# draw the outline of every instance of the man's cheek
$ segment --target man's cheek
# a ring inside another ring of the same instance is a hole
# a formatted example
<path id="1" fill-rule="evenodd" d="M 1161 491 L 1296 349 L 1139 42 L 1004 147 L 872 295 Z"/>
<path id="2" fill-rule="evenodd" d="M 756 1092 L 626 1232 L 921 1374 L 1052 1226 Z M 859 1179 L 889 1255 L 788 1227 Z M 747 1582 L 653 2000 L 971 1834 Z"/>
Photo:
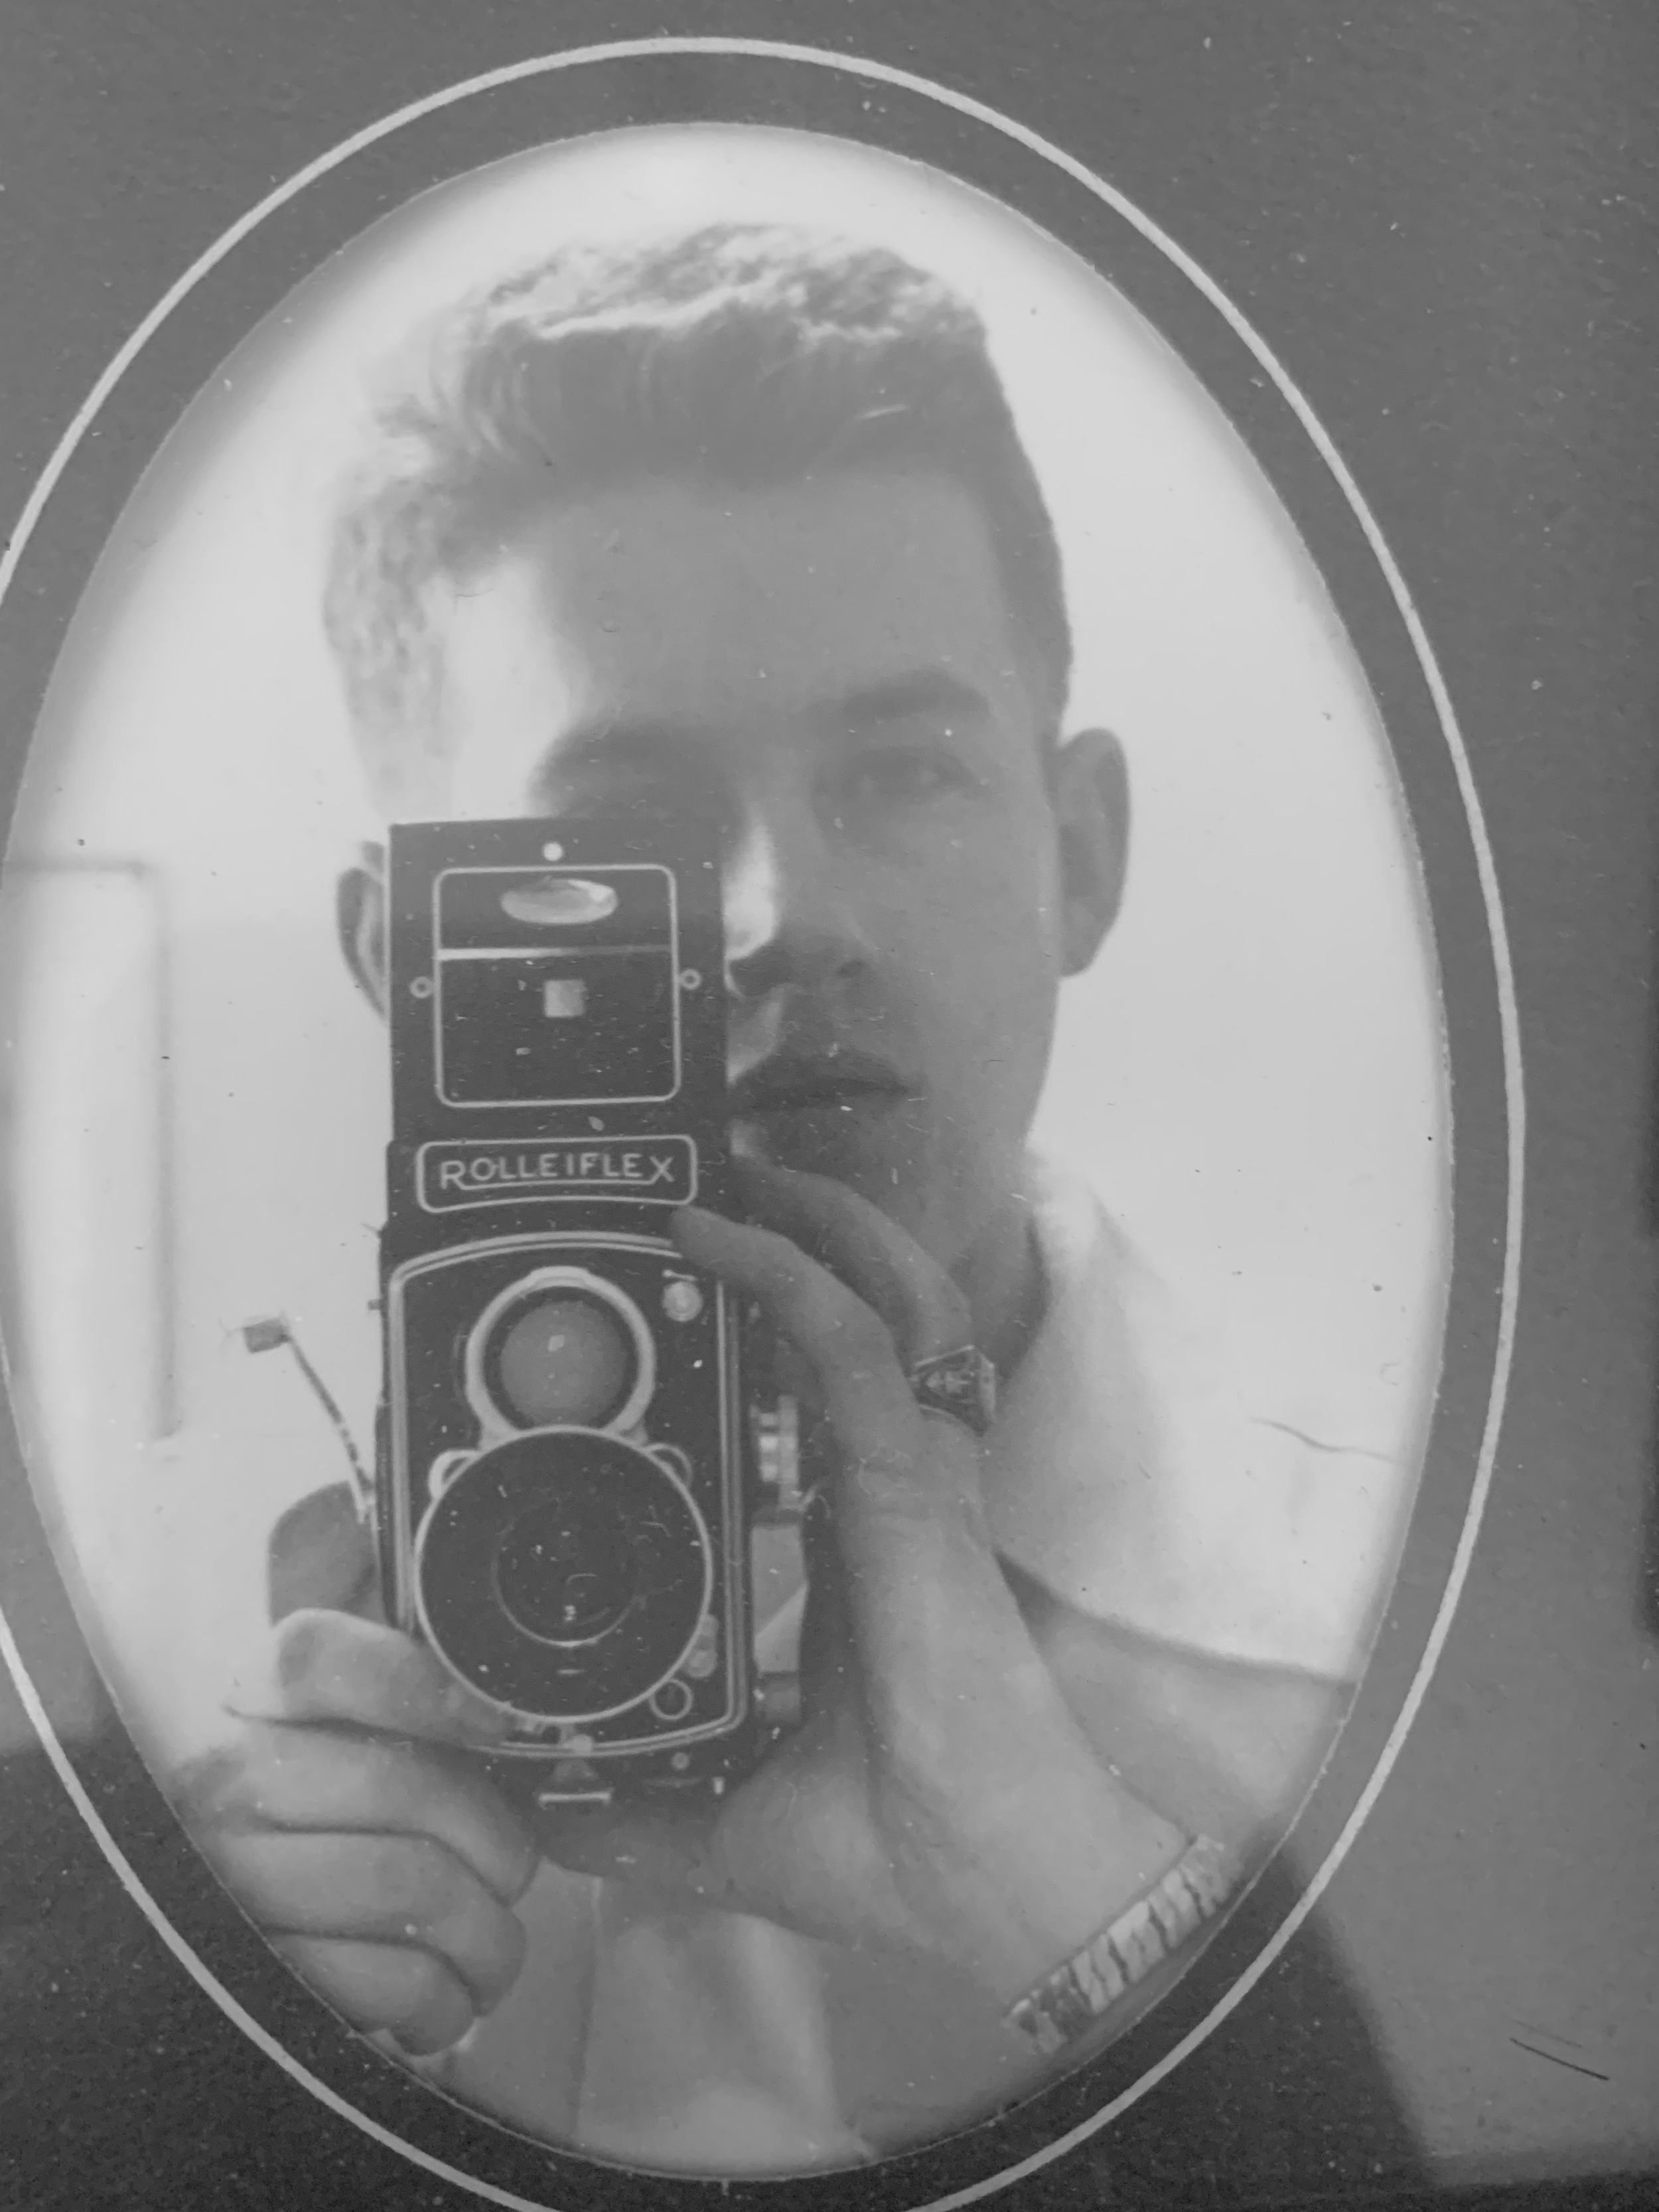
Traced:
<path id="1" fill-rule="evenodd" d="M 1053 968 L 1029 949 L 1004 944 L 976 961 L 959 952 L 952 994 L 957 1001 L 956 1030 L 978 1073 L 1010 1088 L 1018 1088 L 1032 1060 L 1044 1058 L 1058 994 Z"/>

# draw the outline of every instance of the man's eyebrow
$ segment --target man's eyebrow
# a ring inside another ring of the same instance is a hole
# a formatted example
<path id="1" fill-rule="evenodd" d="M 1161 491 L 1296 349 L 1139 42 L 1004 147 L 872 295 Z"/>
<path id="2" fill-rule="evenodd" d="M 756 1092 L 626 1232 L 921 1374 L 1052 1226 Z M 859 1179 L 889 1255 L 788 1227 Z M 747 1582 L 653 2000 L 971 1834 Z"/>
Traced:
<path id="1" fill-rule="evenodd" d="M 841 728 L 858 735 L 886 724 L 930 714 L 982 720 L 991 714 L 990 702 L 977 687 L 943 668 L 923 668 L 877 681 L 837 696 L 830 710 Z"/>
<path id="2" fill-rule="evenodd" d="M 587 779 L 645 771 L 663 776 L 686 772 L 697 740 L 719 734 L 711 726 L 700 722 L 599 716 L 580 723 L 562 734 L 538 764 L 532 781 L 535 792 L 544 796 Z M 865 735 L 890 724 L 931 714 L 982 722 L 993 713 L 988 700 L 977 687 L 944 667 L 925 667 L 899 673 L 834 694 L 819 703 L 811 718 L 840 737 Z"/>
<path id="3" fill-rule="evenodd" d="M 698 726 L 661 720 L 594 718 L 564 732 L 538 762 L 533 780 L 538 789 L 549 790 L 560 784 L 616 771 L 625 774 L 644 769 L 661 772 L 684 758 L 686 741 L 708 733 Z"/>

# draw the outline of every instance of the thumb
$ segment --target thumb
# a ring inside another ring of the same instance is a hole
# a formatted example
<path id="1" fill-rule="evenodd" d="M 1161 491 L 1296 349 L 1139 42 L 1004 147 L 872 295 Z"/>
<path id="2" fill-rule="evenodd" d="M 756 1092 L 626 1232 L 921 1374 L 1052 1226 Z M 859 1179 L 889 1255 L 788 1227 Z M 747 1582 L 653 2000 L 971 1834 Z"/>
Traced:
<path id="1" fill-rule="evenodd" d="M 350 1488 L 343 1483 L 313 1492 L 283 1513 L 272 1532 L 268 1553 L 268 1607 L 273 1625 L 298 1610 L 313 1608 L 374 1616 L 379 1613 L 374 1553 L 369 1532 L 359 1516 Z"/>

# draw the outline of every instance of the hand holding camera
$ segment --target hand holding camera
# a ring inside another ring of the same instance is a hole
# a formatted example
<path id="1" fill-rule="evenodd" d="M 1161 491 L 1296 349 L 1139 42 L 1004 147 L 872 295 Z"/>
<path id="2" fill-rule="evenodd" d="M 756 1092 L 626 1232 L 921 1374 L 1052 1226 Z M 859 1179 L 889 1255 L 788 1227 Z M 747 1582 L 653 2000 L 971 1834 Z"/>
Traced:
<path id="1" fill-rule="evenodd" d="M 1026 1629 L 985 1530 L 975 1440 L 967 1426 L 919 1406 L 908 1375 L 915 1362 L 965 1340 L 969 1321 L 956 1285 L 904 1232 L 849 1189 L 823 1178 L 764 1169 L 743 1173 L 751 1224 L 687 1210 L 675 1225 L 685 1256 L 750 1299 L 797 1351 L 810 1377 L 821 1477 L 802 1656 L 805 1724 L 720 1798 L 643 1797 L 605 1809 L 550 1808 L 537 1824 L 548 1854 L 573 1868 L 661 1886 L 835 1942 L 882 1944 L 949 1960 L 1006 2004 L 1092 1933 L 1114 1900 L 1143 1889 L 1181 1850 L 1182 1832 L 1116 1783 L 1085 1740 Z"/>
<path id="2" fill-rule="evenodd" d="M 1181 1848 L 1181 1832 L 1127 1791 L 1089 1746 L 1029 1633 L 988 1537 L 971 1428 L 917 1400 L 916 1369 L 971 1340 L 966 1302 L 949 1275 L 878 1210 L 838 1182 L 729 1160 L 717 829 L 629 821 L 416 824 L 392 833 L 390 982 L 394 1110 L 382 1272 L 387 1378 L 373 1531 L 385 1626 L 323 1609 L 298 1612 L 279 1631 L 270 1697 L 244 1707 L 240 1743 L 193 1779 L 194 1819 L 222 1875 L 310 1981 L 358 2026 L 388 2028 L 411 2051 L 441 2049 L 511 1985 L 524 1946 L 514 1911 L 541 1850 L 572 1869 L 659 1885 L 833 1941 L 885 1943 L 948 1959 L 1006 2004 L 1098 1928 L 1104 1909 L 1146 1887 Z M 820 1510 L 810 1523 L 801 1726 L 782 1734 L 753 1661 L 749 1537 L 779 1498 L 757 1389 L 763 1342 L 787 1345 L 803 1372 Z"/>
<path id="3" fill-rule="evenodd" d="M 358 2028 L 391 2033 L 411 2053 L 434 2052 L 455 2042 L 512 1984 L 523 1954 L 524 1933 L 512 1909 L 530 1883 L 540 1854 L 521 1820 L 491 1784 L 477 1754 L 500 1739 L 500 1717 L 459 1687 L 427 1650 L 391 1627 L 337 1609 L 368 1565 L 368 1537 L 354 1522 L 344 1491 L 325 1492 L 307 1504 L 330 1507 L 327 1555 L 272 1562 L 293 1595 L 317 1601 L 282 1620 L 271 1637 L 264 1678 L 240 1684 L 230 1702 L 235 1732 L 179 1778 L 179 1809 L 223 1881 L 303 1978 Z"/>

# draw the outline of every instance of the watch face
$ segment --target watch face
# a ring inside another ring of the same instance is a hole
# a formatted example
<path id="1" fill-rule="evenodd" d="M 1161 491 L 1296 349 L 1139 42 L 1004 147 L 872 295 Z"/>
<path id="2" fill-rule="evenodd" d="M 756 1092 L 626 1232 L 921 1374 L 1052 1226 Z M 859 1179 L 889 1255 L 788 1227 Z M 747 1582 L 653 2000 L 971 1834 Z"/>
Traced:
<path id="1" fill-rule="evenodd" d="M 1462 1923 L 1511 2047 L 1624 2096 L 1602 2045 L 1547 2025 L 1437 1826 L 1474 1768 L 1423 1794 L 1471 1683 L 1458 1610 L 1487 1555 L 1521 1288 L 1521 993 L 1499 886 L 1516 788 L 1473 660 L 1433 528 L 1461 461 L 1426 417 L 1400 496 L 1380 423 L 1421 397 L 1422 362 L 1388 316 L 1394 218 L 1269 183 L 1276 110 L 1217 98 L 1290 65 L 1268 27 L 1115 32 L 1042 9 L 1029 74 L 987 10 L 958 69 L 939 9 L 902 5 L 840 50 L 694 26 L 455 65 L 423 24 L 410 105 L 372 88 L 364 25 L 316 27 L 343 73 L 307 94 L 308 167 L 276 151 L 252 79 L 204 64 L 234 130 L 204 164 L 231 224 L 197 260 L 146 210 L 157 297 L 61 437 L 0 574 L 0 671 L 21 731 L 5 886 L 12 1263 L 4 1317 L 18 1431 L 0 1621 L 52 1784 L 30 1814 L 86 1860 L 86 1929 L 120 1923 L 167 2035 L 182 2116 L 221 2067 L 278 2148 L 249 2203 L 286 2202 L 331 2170 L 363 2202 L 428 2187 L 440 2203 L 819 2199 L 904 2208 L 1132 2186 L 1162 2204 L 1201 2170 L 1256 2191 L 1405 2185 L 1475 2148 L 1401 2027 Z M 383 854 L 411 823 L 536 836 L 436 878 L 418 963 Z M 223 2192 L 241 2152 L 132 2115 L 152 2062 L 98 2049 L 155 2203 L 185 2164 Z M 1340 40 L 1311 40 L 1346 143 L 1405 165 L 1425 126 L 1382 114 Z M 490 1293 L 418 1330 L 382 1284 L 477 1249 Z M 601 1773 L 608 1738 L 686 1740 L 741 1729 L 743 1756 Z M 649 1261 L 525 1252 L 601 1229 Z M 684 914 L 719 902 L 722 957 L 687 956 Z M 1493 2082 L 1517 2154 L 1559 2137 Z M 434 1119 L 405 1127 L 411 1036 Z M 700 1048 L 696 1132 L 670 1109 Z"/>

